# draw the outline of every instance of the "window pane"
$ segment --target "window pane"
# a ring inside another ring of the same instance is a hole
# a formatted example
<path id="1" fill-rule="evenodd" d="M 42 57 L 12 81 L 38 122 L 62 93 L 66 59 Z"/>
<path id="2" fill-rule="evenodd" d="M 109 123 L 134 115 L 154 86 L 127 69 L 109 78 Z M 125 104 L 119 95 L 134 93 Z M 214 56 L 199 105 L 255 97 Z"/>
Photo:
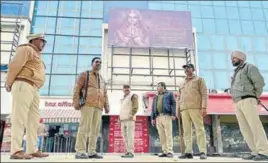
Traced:
<path id="1" fill-rule="evenodd" d="M 217 33 L 229 33 L 229 29 L 227 20 L 224 20 L 216 19 L 216 25 Z"/>
<path id="2" fill-rule="evenodd" d="M 82 54 L 101 54 L 102 41 L 101 38 L 96 38 L 86 37 L 88 38 L 84 37 L 86 38 L 80 38 L 79 53 Z"/>
<path id="3" fill-rule="evenodd" d="M 252 51 L 252 49 L 251 42 L 249 37 L 240 37 L 240 48 L 246 52 L 247 51 Z"/>
<path id="4" fill-rule="evenodd" d="M 249 1 L 237 1 L 239 7 L 249 7 Z"/>
<path id="5" fill-rule="evenodd" d="M 65 36 L 56 36 L 55 45 L 55 51 L 53 52 L 58 53 L 66 53 L 68 54 L 73 53 L 77 53 L 78 42 L 78 38 L 77 37 Z"/>
<path id="6" fill-rule="evenodd" d="M 247 58 L 246 56 L 247 60 L 247 62 L 252 64 L 256 65 L 255 55 L 253 54 L 247 54 Z"/>
<path id="7" fill-rule="evenodd" d="M 268 2 L 266 1 L 262 1 L 262 4 L 263 8 L 268 8 Z"/>
<path id="8" fill-rule="evenodd" d="M 213 5 L 213 1 L 201 1 L 201 5 L 207 5 L 212 6 Z"/>
<path id="9" fill-rule="evenodd" d="M 80 11 L 81 1 L 60 1 L 59 8 L 59 16 L 77 17 L 81 16 L 80 15 Z"/>
<path id="10" fill-rule="evenodd" d="M 240 21 L 231 20 L 230 19 L 229 24 L 231 24 L 231 26 L 229 26 L 230 33 L 233 34 L 241 34 L 242 32 Z"/>
<path id="11" fill-rule="evenodd" d="M 268 73 L 266 72 L 262 72 L 262 73 L 265 83 L 268 83 Z M 268 92 L 268 84 L 265 84 L 264 89 L 265 92 Z"/>
<path id="12" fill-rule="evenodd" d="M 178 11 L 188 11 L 188 6 L 184 4 L 175 4 L 175 10 Z"/>
<path id="13" fill-rule="evenodd" d="M 252 19 L 255 20 L 261 20 L 262 21 L 263 20 L 264 22 L 265 18 L 262 10 L 258 8 L 251 8 L 252 15 Z"/>
<path id="14" fill-rule="evenodd" d="M 226 7 L 227 15 L 228 19 L 239 19 L 239 15 L 237 7 Z"/>
<path id="15" fill-rule="evenodd" d="M 223 90 L 229 88 L 230 88 L 230 75 L 229 77 L 230 72 L 228 71 L 216 71 L 218 72 L 214 72 L 215 78 L 215 85 L 216 85 L 215 89 L 219 89 Z"/>
<path id="16" fill-rule="evenodd" d="M 225 2 L 223 1 L 213 1 L 214 6 L 225 6 Z"/>
<path id="17" fill-rule="evenodd" d="M 252 18 L 251 12 L 250 8 L 239 8 L 240 16 L 241 20 L 251 20 Z"/>
<path id="18" fill-rule="evenodd" d="M 200 1 L 188 1 L 188 4 L 191 5 L 199 5 L 200 3 Z"/>
<path id="19" fill-rule="evenodd" d="M 102 20 L 96 19 L 81 19 L 80 35 L 89 36 L 102 36 Z"/>
<path id="20" fill-rule="evenodd" d="M 52 55 L 42 55 L 43 60 L 46 68 L 45 72 L 48 73 L 52 72 L 51 71 L 51 63 Z"/>
<path id="21" fill-rule="evenodd" d="M 255 33 L 261 35 L 266 35 L 267 33 L 266 25 L 265 22 L 257 21 L 259 22 L 254 22 Z"/>
<path id="22" fill-rule="evenodd" d="M 225 7 L 215 6 L 214 8 L 215 18 L 224 18 L 224 20 L 227 16 L 226 12 L 226 8 Z"/>
<path id="23" fill-rule="evenodd" d="M 52 75 L 51 78 L 51 84 L 52 82 L 50 89 L 50 95 L 53 96 L 71 96 L 73 94 L 73 90 L 75 83 L 75 79 L 76 81 L 75 75 Z"/>
<path id="24" fill-rule="evenodd" d="M 149 2 L 148 5 L 149 9 L 154 10 L 161 10 L 162 8 L 162 7 L 161 3 L 155 2 Z M 179 4 L 179 6 L 180 6 L 180 5 Z"/>
<path id="25" fill-rule="evenodd" d="M 211 33 L 215 33 L 216 30 L 215 27 L 216 29 L 215 24 L 215 20 L 213 19 L 203 19 L 203 24 L 204 32 Z"/>
<path id="26" fill-rule="evenodd" d="M 204 78 L 207 86 L 209 90 L 210 89 L 214 89 L 215 88 L 214 85 L 214 80 L 212 71 L 211 71 L 200 69 L 199 74 L 199 76 Z"/>
<path id="27" fill-rule="evenodd" d="M 79 25 L 79 19 L 67 18 L 58 18 L 57 21 L 57 32 L 58 34 L 71 35 L 78 35 Z"/>
<path id="28" fill-rule="evenodd" d="M 251 7 L 256 7 L 261 8 L 262 6 L 261 1 L 249 1 Z"/>
<path id="29" fill-rule="evenodd" d="M 63 74 L 75 74 L 76 72 L 76 64 L 77 56 L 75 55 L 54 55 L 53 58 L 53 60 L 52 73 Z"/>
<path id="30" fill-rule="evenodd" d="M 50 79 L 50 75 L 46 75 L 45 82 L 43 86 L 39 91 L 41 96 L 48 96 L 49 84 Z"/>
<path id="31" fill-rule="evenodd" d="M 163 10 L 174 10 L 175 8 L 174 4 L 168 3 L 163 3 L 162 6 L 163 6 Z"/>
<path id="32" fill-rule="evenodd" d="M 203 30 L 202 19 L 196 18 L 192 18 L 192 26 L 196 28 L 197 32 L 202 32 Z"/>
<path id="33" fill-rule="evenodd" d="M 226 45 L 228 50 L 232 51 L 233 49 L 237 49 L 238 47 L 237 38 L 233 36 L 227 36 L 225 37 L 226 41 Z"/>
<path id="34" fill-rule="evenodd" d="M 191 10 L 191 16 L 194 17 L 201 18 L 201 13 L 200 6 L 193 5 L 189 5 L 188 7 L 190 12 Z"/>
<path id="35" fill-rule="evenodd" d="M 53 52 L 54 40 L 54 36 L 49 35 L 45 35 L 45 38 L 47 42 L 44 48 L 43 53 L 52 53 Z"/>
<path id="36" fill-rule="evenodd" d="M 90 15 L 94 18 L 103 18 L 103 1 L 92 1 L 92 15 Z"/>
<path id="37" fill-rule="evenodd" d="M 210 53 L 202 52 L 198 52 L 198 65 L 200 69 L 212 69 L 212 63 L 211 59 L 212 57 Z"/>
<path id="38" fill-rule="evenodd" d="M 79 55 L 78 58 L 78 66 L 77 64 L 78 68 L 77 73 L 79 74 L 84 71 L 92 69 L 91 68 L 91 62 L 94 57 L 100 57 L 101 59 L 101 55 Z"/>
<path id="39" fill-rule="evenodd" d="M 262 70 L 267 71 L 268 69 L 267 63 L 268 59 L 268 55 L 267 54 L 265 55 L 259 54 L 255 54 L 256 65 L 257 65 L 260 70 Z"/>
<path id="40" fill-rule="evenodd" d="M 250 21 L 241 21 L 241 23 L 243 34 L 254 34 L 254 30 L 253 23 Z"/>
<path id="41" fill-rule="evenodd" d="M 268 9 L 263 9 L 266 21 L 268 21 Z M 268 3 L 268 2 L 267 1 L 267 3 Z"/>
<path id="42" fill-rule="evenodd" d="M 228 69 L 228 63 L 227 58 L 228 60 L 228 54 L 225 53 L 213 52 L 212 58 L 213 58 L 212 64 L 213 62 L 213 68 L 216 69 Z"/>
<path id="43" fill-rule="evenodd" d="M 223 36 L 219 35 L 213 35 L 209 38 L 211 39 L 212 47 L 213 49 L 218 50 L 223 50 L 224 49 L 224 45 Z"/>
<path id="44" fill-rule="evenodd" d="M 267 52 L 268 51 L 267 48 L 266 44 L 267 45 L 266 39 L 263 37 L 255 37 L 257 38 L 252 38 L 253 40 L 254 48 L 255 50 L 253 51 L 259 52 L 257 51 L 262 52 Z"/>
<path id="45" fill-rule="evenodd" d="M 203 50 L 210 50 L 211 49 L 209 36 L 207 36 L 197 35 L 197 41 L 198 49 Z"/>
<path id="46" fill-rule="evenodd" d="M 34 15 L 43 15 L 52 16 L 56 16 L 58 7 L 58 1 L 35 1 L 35 4 Z"/>
<path id="47" fill-rule="evenodd" d="M 201 6 L 202 13 L 202 17 L 205 18 L 214 18 L 214 16 L 213 7 L 211 6 Z"/>

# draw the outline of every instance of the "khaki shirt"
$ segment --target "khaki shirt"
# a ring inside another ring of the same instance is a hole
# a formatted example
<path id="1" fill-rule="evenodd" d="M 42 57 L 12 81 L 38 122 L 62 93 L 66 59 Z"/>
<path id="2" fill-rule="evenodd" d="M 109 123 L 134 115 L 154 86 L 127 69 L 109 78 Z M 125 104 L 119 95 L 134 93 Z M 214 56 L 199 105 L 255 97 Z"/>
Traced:
<path id="1" fill-rule="evenodd" d="M 207 88 L 204 79 L 200 77 L 194 76 L 193 76 L 189 78 L 185 78 L 185 79 L 184 83 L 180 86 L 177 99 L 177 114 L 181 111 L 187 109 L 200 109 L 205 108 L 206 110 L 207 106 L 208 97 Z"/>
<path id="2" fill-rule="evenodd" d="M 44 85 L 45 79 L 45 66 L 43 61 L 40 56 L 40 53 L 36 46 L 32 44 L 23 44 L 18 47 L 16 51 L 16 54 L 9 64 L 8 69 L 6 81 L 6 85 L 11 87 L 16 79 L 17 78 L 22 78 L 30 81 L 34 83 L 36 87 L 40 88 Z"/>

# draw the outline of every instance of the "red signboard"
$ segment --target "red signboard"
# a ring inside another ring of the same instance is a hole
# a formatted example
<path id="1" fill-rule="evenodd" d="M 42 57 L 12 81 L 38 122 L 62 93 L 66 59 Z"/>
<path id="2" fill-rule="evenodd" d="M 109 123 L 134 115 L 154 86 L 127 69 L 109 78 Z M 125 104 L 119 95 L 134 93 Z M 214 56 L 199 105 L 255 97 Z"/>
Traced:
<path id="1" fill-rule="evenodd" d="M 139 116 L 136 118 L 135 129 L 135 136 L 134 143 L 135 153 L 148 153 L 149 151 L 149 134 L 148 117 L 143 116 Z M 109 153 L 125 153 L 125 147 L 123 139 L 121 134 L 121 130 L 120 126 L 117 121 L 118 121 L 118 116 L 111 116 L 110 118 L 110 122 L 109 141 Z"/>

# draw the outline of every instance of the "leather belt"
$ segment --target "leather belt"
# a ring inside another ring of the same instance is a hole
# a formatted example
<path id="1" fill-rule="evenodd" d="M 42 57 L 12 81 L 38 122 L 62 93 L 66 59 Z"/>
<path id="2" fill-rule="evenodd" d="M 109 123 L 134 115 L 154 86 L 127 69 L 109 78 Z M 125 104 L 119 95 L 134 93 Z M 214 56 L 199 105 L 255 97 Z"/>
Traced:
<path id="1" fill-rule="evenodd" d="M 256 96 L 248 95 L 244 96 L 242 96 L 238 99 L 241 100 L 249 98 L 253 98 L 257 99 Z"/>
<path id="2" fill-rule="evenodd" d="M 34 82 L 31 81 L 23 78 L 16 78 L 15 81 L 22 81 L 27 83 L 31 85 L 31 86 L 35 86 Z"/>

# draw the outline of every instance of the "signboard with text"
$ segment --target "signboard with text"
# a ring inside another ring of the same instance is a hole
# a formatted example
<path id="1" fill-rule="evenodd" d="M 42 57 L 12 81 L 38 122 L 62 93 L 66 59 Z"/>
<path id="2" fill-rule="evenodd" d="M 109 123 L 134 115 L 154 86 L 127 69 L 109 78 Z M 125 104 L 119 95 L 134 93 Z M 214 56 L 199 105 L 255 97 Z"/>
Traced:
<path id="1" fill-rule="evenodd" d="M 146 10 L 130 9 L 114 8 L 110 10 L 109 16 L 110 15 L 108 27 L 108 45 L 116 47 L 144 47 L 167 48 L 176 48 L 180 49 L 187 48 L 193 49 L 193 38 L 191 17 L 191 13 L 187 11 L 168 11 Z"/>

